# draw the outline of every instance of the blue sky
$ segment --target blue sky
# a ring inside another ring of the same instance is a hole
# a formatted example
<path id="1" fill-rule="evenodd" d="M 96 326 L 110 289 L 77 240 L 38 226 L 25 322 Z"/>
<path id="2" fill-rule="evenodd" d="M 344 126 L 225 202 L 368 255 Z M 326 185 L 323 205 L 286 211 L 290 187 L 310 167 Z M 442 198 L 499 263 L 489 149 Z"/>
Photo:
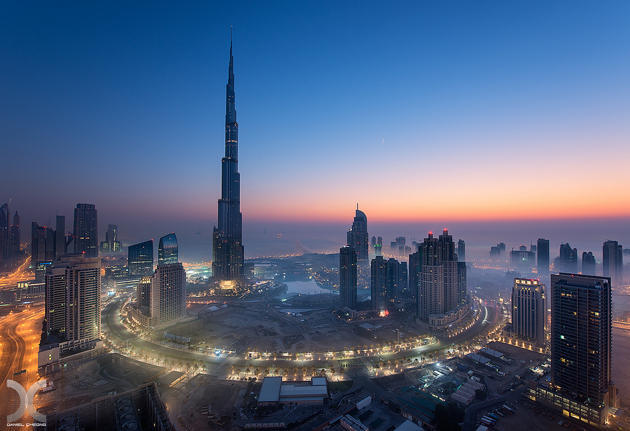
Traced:
<path id="1" fill-rule="evenodd" d="M 106 222 L 131 223 L 147 217 L 177 223 L 215 220 L 223 149 L 224 102 L 230 28 L 233 24 L 237 107 L 240 130 L 240 166 L 245 220 L 348 219 L 357 200 L 373 220 L 518 218 L 515 203 L 541 208 L 533 217 L 630 216 L 627 194 L 630 126 L 630 3 L 623 1 L 591 2 L 359 2 L 205 2 L 178 4 L 163 2 L 6 2 L 0 15 L 0 140 L 5 153 L 0 165 L 10 187 L 3 188 L 0 200 L 10 199 L 31 220 L 45 220 L 56 212 L 70 214 L 75 202 L 95 202 Z"/>

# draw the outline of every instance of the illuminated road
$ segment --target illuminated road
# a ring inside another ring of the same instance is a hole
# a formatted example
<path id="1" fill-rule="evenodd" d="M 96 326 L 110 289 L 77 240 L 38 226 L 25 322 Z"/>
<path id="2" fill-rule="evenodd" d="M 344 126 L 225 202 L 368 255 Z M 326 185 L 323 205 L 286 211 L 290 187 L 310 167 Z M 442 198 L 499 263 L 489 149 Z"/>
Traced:
<path id="1" fill-rule="evenodd" d="M 4 421 L 7 415 L 16 410 L 18 398 L 14 390 L 6 387 L 6 381 L 10 379 L 15 380 L 27 388 L 39 379 L 37 368 L 37 356 L 43 316 L 43 306 L 36 306 L 17 313 L 12 313 L 0 319 L 0 348 L 1 352 L 0 363 L 0 421 Z M 25 372 L 17 375 L 15 373 L 25 369 Z"/>
<path id="2" fill-rule="evenodd" d="M 149 363 L 185 370 L 192 364 L 200 365 L 208 374 L 221 378 L 238 378 L 243 376 L 231 374 L 233 369 L 301 369 L 342 369 L 345 375 L 359 375 L 367 372 L 377 376 L 401 372 L 403 360 L 434 361 L 447 358 L 449 349 L 455 349 L 473 342 L 485 345 L 484 338 L 499 322 L 499 314 L 494 307 L 482 307 L 482 312 L 486 319 L 480 319 L 468 330 L 444 343 L 429 344 L 418 348 L 396 352 L 383 352 L 369 356 L 359 356 L 345 359 L 327 358 L 312 360 L 299 360 L 279 358 L 275 359 L 251 359 L 235 356 L 216 358 L 206 353 L 178 349 L 142 339 L 131 333 L 120 321 L 120 311 L 123 301 L 118 300 L 111 303 L 103 310 L 102 319 L 105 337 L 115 350 L 126 356 Z M 388 364 L 384 369 L 382 363 Z M 375 369 L 375 364 L 381 364 Z M 462 349 L 459 353 L 466 353 Z"/>
<path id="3" fill-rule="evenodd" d="M 33 277 L 32 273 L 28 270 L 31 259 L 30 255 L 13 273 L 0 277 L 0 289 L 7 288 L 14 288 L 19 281 L 26 281 L 32 279 Z"/>

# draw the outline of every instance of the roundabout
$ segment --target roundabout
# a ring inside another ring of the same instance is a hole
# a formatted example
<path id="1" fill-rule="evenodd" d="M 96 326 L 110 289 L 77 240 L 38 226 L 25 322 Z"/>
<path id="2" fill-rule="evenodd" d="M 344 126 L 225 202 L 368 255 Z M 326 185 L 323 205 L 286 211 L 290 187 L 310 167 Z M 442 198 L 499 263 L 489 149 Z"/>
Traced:
<path id="1" fill-rule="evenodd" d="M 196 317 L 189 311 L 190 318 L 158 331 L 142 331 L 127 318 L 125 310 L 126 298 L 118 298 L 109 303 L 103 310 L 103 329 L 105 345 L 111 350 L 133 359 L 193 375 L 201 373 L 229 380 L 245 380 L 260 379 L 268 375 L 282 375 L 287 380 L 304 380 L 314 376 L 326 375 L 331 381 L 346 380 L 358 375 L 375 377 L 396 374 L 408 369 L 466 354 L 478 350 L 496 333 L 496 329 L 501 322 L 502 315 L 495 306 L 479 304 L 472 320 L 453 336 L 441 338 L 410 332 L 417 329 L 410 320 L 397 321 L 392 319 L 385 320 L 383 324 L 362 322 L 352 325 L 335 317 L 324 308 L 308 311 L 304 308 L 280 308 L 256 301 L 235 300 L 208 313 L 200 312 Z M 179 337 L 190 333 L 191 342 L 185 345 L 165 340 L 160 336 L 166 331 Z M 264 348 L 269 340 L 281 340 L 283 349 Z M 258 315 L 257 320 L 237 318 L 246 317 L 243 309 Z M 323 346 L 335 346 L 328 349 L 315 349 L 321 337 L 324 341 Z M 241 320 L 241 325 L 235 328 L 233 319 Z M 231 340 L 231 344 L 215 344 L 226 339 Z M 358 340 L 367 342 L 363 344 L 349 344 Z M 277 329 L 286 329 L 287 333 L 279 333 Z"/>

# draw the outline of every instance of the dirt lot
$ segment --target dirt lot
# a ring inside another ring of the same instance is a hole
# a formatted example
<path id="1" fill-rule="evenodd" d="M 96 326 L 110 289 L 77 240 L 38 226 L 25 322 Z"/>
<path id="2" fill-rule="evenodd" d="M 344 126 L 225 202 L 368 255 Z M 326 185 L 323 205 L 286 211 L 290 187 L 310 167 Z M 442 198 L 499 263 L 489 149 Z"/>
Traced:
<path id="1" fill-rule="evenodd" d="M 93 359 L 88 360 L 81 363 L 71 364 L 67 368 L 46 377 L 54 383 L 55 390 L 47 393 L 39 393 L 38 398 L 44 407 L 41 411 L 62 411 L 75 406 L 92 401 L 96 398 L 113 393 L 118 393 L 133 389 L 142 384 L 153 381 L 157 381 L 166 373 L 165 369 L 129 359 L 116 354 L 105 354 Z"/>
<path id="2" fill-rule="evenodd" d="M 201 344 L 212 348 L 219 347 L 242 353 L 249 351 L 276 352 L 323 352 L 343 350 L 349 347 L 360 347 L 396 339 L 397 335 L 394 329 L 400 329 L 401 337 L 423 334 L 425 328 L 408 321 L 402 322 L 391 318 L 349 323 L 339 319 L 328 309 L 315 306 L 306 307 L 300 304 L 290 306 L 251 301 L 230 303 L 227 307 L 214 311 L 200 312 L 198 319 L 168 327 L 168 332 L 191 338 L 191 344 Z"/>
<path id="3" fill-rule="evenodd" d="M 183 385 L 174 387 L 162 393 L 162 398 L 166 405 L 173 423 L 179 428 L 185 430 L 212 429 L 239 429 L 234 423 L 239 416 L 239 409 L 249 407 L 253 399 L 251 392 L 257 393 L 259 389 L 255 384 L 251 383 L 219 380 L 206 375 L 198 375 Z"/>

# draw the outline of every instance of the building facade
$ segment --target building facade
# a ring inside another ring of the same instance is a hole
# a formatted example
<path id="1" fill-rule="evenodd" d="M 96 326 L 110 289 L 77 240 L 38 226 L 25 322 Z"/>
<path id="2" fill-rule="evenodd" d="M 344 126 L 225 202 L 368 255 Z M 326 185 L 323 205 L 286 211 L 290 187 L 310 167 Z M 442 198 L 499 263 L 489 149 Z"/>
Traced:
<path id="1" fill-rule="evenodd" d="M 40 226 L 37 222 L 32 222 L 31 237 L 31 262 L 34 267 L 43 263 L 51 263 L 55 258 L 55 231 L 45 226 Z"/>
<path id="2" fill-rule="evenodd" d="M 436 239 L 431 231 L 419 246 L 418 256 L 422 259 L 420 265 L 414 264 L 420 267 L 417 298 L 417 315 L 420 320 L 429 322 L 430 316 L 450 314 L 466 301 L 466 283 L 465 266 L 458 262 L 454 243 L 451 236 L 445 228 L 443 233 Z"/>
<path id="3" fill-rule="evenodd" d="M 10 249 L 10 216 L 8 203 L 4 203 L 0 208 L 0 269 L 2 269 L 9 263 Z"/>
<path id="4" fill-rule="evenodd" d="M 457 245 L 457 253 L 458 261 L 463 262 L 467 261 L 466 260 L 465 243 L 465 241 L 464 240 L 460 239 L 459 238 Z"/>
<path id="5" fill-rule="evenodd" d="M 582 275 L 595 275 L 596 267 L 596 260 L 592 252 L 584 251 L 582 255 Z"/>
<path id="6" fill-rule="evenodd" d="M 514 336 L 524 341 L 531 342 L 539 346 L 545 345 L 545 323 L 546 319 L 545 290 L 545 286 L 536 279 L 515 278 L 513 283 L 511 310 L 512 322 L 512 332 Z"/>
<path id="7" fill-rule="evenodd" d="M 357 207 L 351 230 L 348 231 L 347 236 L 347 244 L 353 247 L 353 248 L 357 254 L 357 259 L 359 263 L 366 263 L 368 260 L 368 241 L 367 218 L 364 212 L 360 211 L 357 204 Z M 382 245 L 382 238 L 381 240 L 381 247 Z"/>
<path id="8" fill-rule="evenodd" d="M 240 280 L 244 274 L 244 248 L 242 242 L 242 215 L 240 209 L 240 174 L 238 170 L 238 125 L 236 117 L 232 46 L 230 43 L 230 52 L 228 82 L 226 86 L 225 146 L 225 154 L 222 160 L 222 182 L 221 197 L 218 202 L 218 225 L 213 228 L 213 243 L 212 260 L 213 277 L 217 280 Z"/>
<path id="9" fill-rule="evenodd" d="M 611 384 L 611 283 L 609 278 L 565 273 L 551 275 L 551 382 L 543 381 L 528 389 L 527 398 L 559 411 L 564 415 L 598 427 L 607 423 L 609 408 L 614 402 L 614 388 Z"/>
<path id="10" fill-rule="evenodd" d="M 551 371 L 552 383 L 557 391 L 580 402 L 586 402 L 596 405 L 605 404 L 611 381 L 611 283 L 610 278 L 562 273 L 551 275 L 551 304 L 552 321 L 551 332 Z"/>
<path id="11" fill-rule="evenodd" d="M 387 310 L 387 287 L 386 283 L 387 279 L 387 261 L 381 256 L 376 256 L 371 262 L 370 274 L 371 274 L 370 282 L 371 300 L 371 309 L 379 312 Z"/>
<path id="12" fill-rule="evenodd" d="M 55 238 L 55 253 L 56 257 L 60 257 L 67 253 L 66 241 L 66 237 L 65 216 L 61 215 L 56 215 Z"/>
<path id="13" fill-rule="evenodd" d="M 148 316 L 150 315 L 151 299 L 151 286 L 152 276 L 143 276 L 137 285 L 136 290 L 136 306 L 144 315 Z"/>
<path id="14" fill-rule="evenodd" d="M 549 273 L 550 256 L 549 251 L 549 240 L 541 238 L 537 239 L 537 273 L 543 276 L 548 275 Z"/>
<path id="15" fill-rule="evenodd" d="M 578 272 L 578 260 L 577 249 L 571 247 L 569 243 L 565 243 L 560 245 L 559 257 L 555 261 L 555 270 L 559 272 L 576 273 Z"/>
<path id="16" fill-rule="evenodd" d="M 611 278 L 611 282 L 616 286 L 621 285 L 623 281 L 623 251 L 622 246 L 616 241 L 606 241 L 603 245 L 603 257 L 602 262 L 603 272 L 603 276 Z"/>
<path id="17" fill-rule="evenodd" d="M 9 243 L 10 241 L 9 250 L 10 259 L 13 259 L 15 264 L 15 259 L 21 255 L 21 239 L 20 222 L 20 218 L 18 212 L 16 211 L 13 217 L 13 222 L 10 228 L 9 237 Z"/>
<path id="18" fill-rule="evenodd" d="M 132 245 L 128 247 L 128 272 L 131 277 L 145 276 L 153 274 L 153 240 L 149 240 L 144 242 Z"/>
<path id="19" fill-rule="evenodd" d="M 386 261 L 386 280 L 385 284 L 387 308 L 390 310 L 396 308 L 401 308 L 408 281 L 407 266 L 407 262 L 400 262 L 393 258 L 391 258 Z"/>
<path id="20" fill-rule="evenodd" d="M 78 203 L 74 211 L 74 227 L 73 232 L 74 254 L 85 254 L 86 257 L 98 257 L 98 244 L 97 211 L 94 204 L 84 204 Z"/>
<path id="21" fill-rule="evenodd" d="M 118 229 L 117 225 L 109 224 L 106 233 L 105 240 L 100 243 L 100 248 L 102 252 L 110 252 L 115 253 L 121 251 L 121 243 L 118 239 Z"/>
<path id="22" fill-rule="evenodd" d="M 150 316 L 152 324 L 155 325 L 175 320 L 184 316 L 186 308 L 186 273 L 181 263 L 171 263 L 158 266 L 151 280 L 150 303 Z"/>
<path id="23" fill-rule="evenodd" d="M 357 258 L 356 253 L 351 246 L 345 246 L 340 249 L 340 261 L 339 265 L 340 283 L 340 299 L 341 305 L 352 309 L 356 309 L 357 299 Z"/>
<path id="24" fill-rule="evenodd" d="M 158 251 L 158 265 L 174 263 L 178 263 L 178 246 L 177 239 L 175 233 L 171 233 L 160 238 L 159 242 Z"/>
<path id="25" fill-rule="evenodd" d="M 96 340 L 100 338 L 101 324 L 101 295 L 100 260 L 96 258 L 89 258 L 82 255 L 75 256 L 65 256 L 58 259 L 47 269 L 45 283 L 45 309 L 44 338 L 54 336 L 58 341 L 69 342 L 87 342 Z"/>
<path id="26" fill-rule="evenodd" d="M 537 263 L 536 260 L 536 253 L 530 249 L 529 251 L 526 246 L 521 245 L 518 250 L 511 250 L 510 255 L 510 265 L 511 269 L 521 272 L 528 273 L 532 272 L 533 267 L 535 267 Z"/>
<path id="27" fill-rule="evenodd" d="M 408 274 L 408 281 L 409 299 L 417 303 L 417 297 L 418 291 L 420 287 L 420 281 L 422 265 L 422 252 L 423 248 L 418 245 L 417 244 L 415 252 L 409 255 Z"/>
<path id="28" fill-rule="evenodd" d="M 457 262 L 458 282 L 458 305 L 464 305 L 467 301 L 467 269 L 466 262 L 459 261 Z"/>

